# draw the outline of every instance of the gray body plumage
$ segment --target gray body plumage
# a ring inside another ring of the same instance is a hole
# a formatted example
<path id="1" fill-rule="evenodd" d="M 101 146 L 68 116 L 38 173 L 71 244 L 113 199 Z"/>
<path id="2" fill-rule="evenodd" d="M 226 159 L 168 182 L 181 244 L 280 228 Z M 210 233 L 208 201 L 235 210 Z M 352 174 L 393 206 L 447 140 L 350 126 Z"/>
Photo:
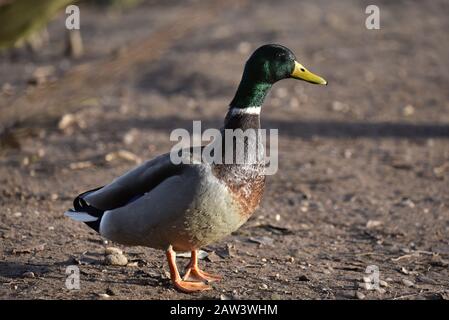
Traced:
<path id="1" fill-rule="evenodd" d="M 246 150 L 245 164 L 218 164 L 201 161 L 204 147 L 183 150 L 181 154 L 185 161 L 175 165 L 168 153 L 146 162 L 103 187 L 79 195 L 75 201 L 75 210 L 69 210 L 66 215 L 76 220 L 85 222 L 106 238 L 125 245 L 140 245 L 166 250 L 171 244 L 175 250 L 185 251 L 194 250 L 227 236 L 240 227 L 248 219 L 259 203 L 263 190 L 265 178 L 263 174 L 263 158 L 255 155 L 264 151 L 259 132 L 246 138 L 244 145 L 239 147 L 236 141 L 232 140 L 231 147 L 235 156 L 240 149 Z M 259 115 L 230 109 L 225 120 L 225 128 L 256 129 L 260 127 Z M 226 137 L 222 129 L 222 138 Z M 223 161 L 227 157 L 223 154 Z"/>
<path id="2" fill-rule="evenodd" d="M 241 208 L 225 184 L 212 174 L 212 166 L 206 163 L 173 165 L 168 153 L 153 160 L 147 162 L 115 180 L 110 184 L 96 191 L 87 194 L 82 197 L 88 204 L 105 211 L 100 224 L 100 234 L 113 241 L 128 245 L 141 245 L 161 249 L 165 249 L 170 245 L 181 251 L 193 250 L 217 240 L 236 230 L 248 219 L 239 213 Z M 122 206 L 123 198 L 128 199 L 130 194 L 143 194 L 138 198 Z M 152 184 L 160 182 L 153 189 Z"/>

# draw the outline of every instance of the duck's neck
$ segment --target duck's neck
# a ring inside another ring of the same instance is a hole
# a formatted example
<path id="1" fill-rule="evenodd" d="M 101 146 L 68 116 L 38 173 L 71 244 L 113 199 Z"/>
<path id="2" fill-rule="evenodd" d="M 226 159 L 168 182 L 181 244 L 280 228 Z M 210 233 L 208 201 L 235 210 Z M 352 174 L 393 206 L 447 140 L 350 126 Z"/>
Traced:
<path id="1" fill-rule="evenodd" d="M 254 81 L 245 72 L 235 95 L 230 104 L 230 107 L 225 120 L 225 129 L 235 129 L 239 128 L 244 130 L 251 128 L 256 129 L 260 128 L 260 111 L 265 98 L 272 86 L 272 84 Z"/>
<path id="2" fill-rule="evenodd" d="M 246 69 L 238 88 L 236 93 L 233 99 L 230 104 L 231 107 L 240 108 L 257 107 L 261 107 L 267 94 L 271 88 L 272 84 L 255 80 L 248 76 L 246 71 Z"/>

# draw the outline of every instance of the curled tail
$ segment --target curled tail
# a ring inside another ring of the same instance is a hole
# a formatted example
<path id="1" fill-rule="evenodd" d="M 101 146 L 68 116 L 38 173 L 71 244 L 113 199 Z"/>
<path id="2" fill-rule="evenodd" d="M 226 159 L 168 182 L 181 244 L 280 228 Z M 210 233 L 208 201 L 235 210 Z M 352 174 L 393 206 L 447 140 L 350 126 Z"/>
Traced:
<path id="1" fill-rule="evenodd" d="M 73 203 L 74 209 L 70 209 L 63 214 L 67 216 L 74 220 L 83 222 L 96 231 L 99 232 L 100 223 L 104 213 L 104 210 L 99 209 L 92 206 L 83 199 L 83 196 L 96 191 L 103 187 L 100 187 L 95 189 L 87 191 L 81 194 L 75 198 Z"/>

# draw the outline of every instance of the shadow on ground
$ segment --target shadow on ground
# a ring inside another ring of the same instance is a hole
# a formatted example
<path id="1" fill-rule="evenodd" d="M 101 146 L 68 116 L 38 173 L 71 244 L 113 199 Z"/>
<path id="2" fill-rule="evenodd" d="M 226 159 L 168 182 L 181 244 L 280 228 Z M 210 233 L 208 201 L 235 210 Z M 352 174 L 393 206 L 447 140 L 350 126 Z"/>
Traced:
<path id="1" fill-rule="evenodd" d="M 449 125 L 445 124 L 429 123 L 418 124 L 399 122 L 368 122 L 318 121 L 314 120 L 300 121 L 289 121 L 268 119 L 262 120 L 262 127 L 268 129 L 273 129 L 280 128 L 280 133 L 293 137 L 308 138 L 316 136 L 331 138 L 368 138 L 372 139 L 389 138 L 406 138 L 410 139 L 421 138 L 438 138 L 449 139 Z M 188 130 L 192 127 L 192 120 L 185 119 L 175 116 L 153 119 L 119 119 L 114 121 L 114 127 L 147 129 L 168 131 L 178 128 L 184 128 Z M 221 127 L 222 119 L 209 119 L 202 121 L 202 129 L 217 127 Z M 101 129 L 107 129 L 107 126 Z"/>

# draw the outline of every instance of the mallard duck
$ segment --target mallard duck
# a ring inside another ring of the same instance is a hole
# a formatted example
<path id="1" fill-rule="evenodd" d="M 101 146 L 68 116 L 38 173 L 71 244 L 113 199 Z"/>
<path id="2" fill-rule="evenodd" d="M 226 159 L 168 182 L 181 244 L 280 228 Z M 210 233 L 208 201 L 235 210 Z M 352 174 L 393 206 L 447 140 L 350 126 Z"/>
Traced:
<path id="1" fill-rule="evenodd" d="M 198 265 L 198 250 L 232 233 L 245 223 L 259 205 L 265 187 L 264 159 L 259 157 L 256 162 L 239 164 L 198 162 L 174 164 L 169 152 L 146 162 L 111 182 L 105 186 L 84 192 L 74 199 L 74 208 L 65 213 L 68 217 L 84 222 L 106 238 L 125 245 L 138 245 L 165 250 L 168 262 L 172 282 L 175 288 L 183 292 L 192 292 L 210 289 L 209 282 L 220 280 L 220 276 L 211 274 L 201 270 Z M 276 81 L 290 78 L 303 80 L 315 84 L 328 84 L 325 80 L 309 71 L 297 61 L 293 53 L 287 48 L 280 45 L 270 44 L 259 47 L 250 57 L 246 63 L 240 84 L 227 112 L 222 130 L 227 129 L 259 129 L 261 107 L 268 92 Z M 191 260 L 182 279 L 176 264 L 176 251 L 191 252 Z M 247 145 L 261 143 L 258 134 L 255 139 L 247 140 Z"/>

